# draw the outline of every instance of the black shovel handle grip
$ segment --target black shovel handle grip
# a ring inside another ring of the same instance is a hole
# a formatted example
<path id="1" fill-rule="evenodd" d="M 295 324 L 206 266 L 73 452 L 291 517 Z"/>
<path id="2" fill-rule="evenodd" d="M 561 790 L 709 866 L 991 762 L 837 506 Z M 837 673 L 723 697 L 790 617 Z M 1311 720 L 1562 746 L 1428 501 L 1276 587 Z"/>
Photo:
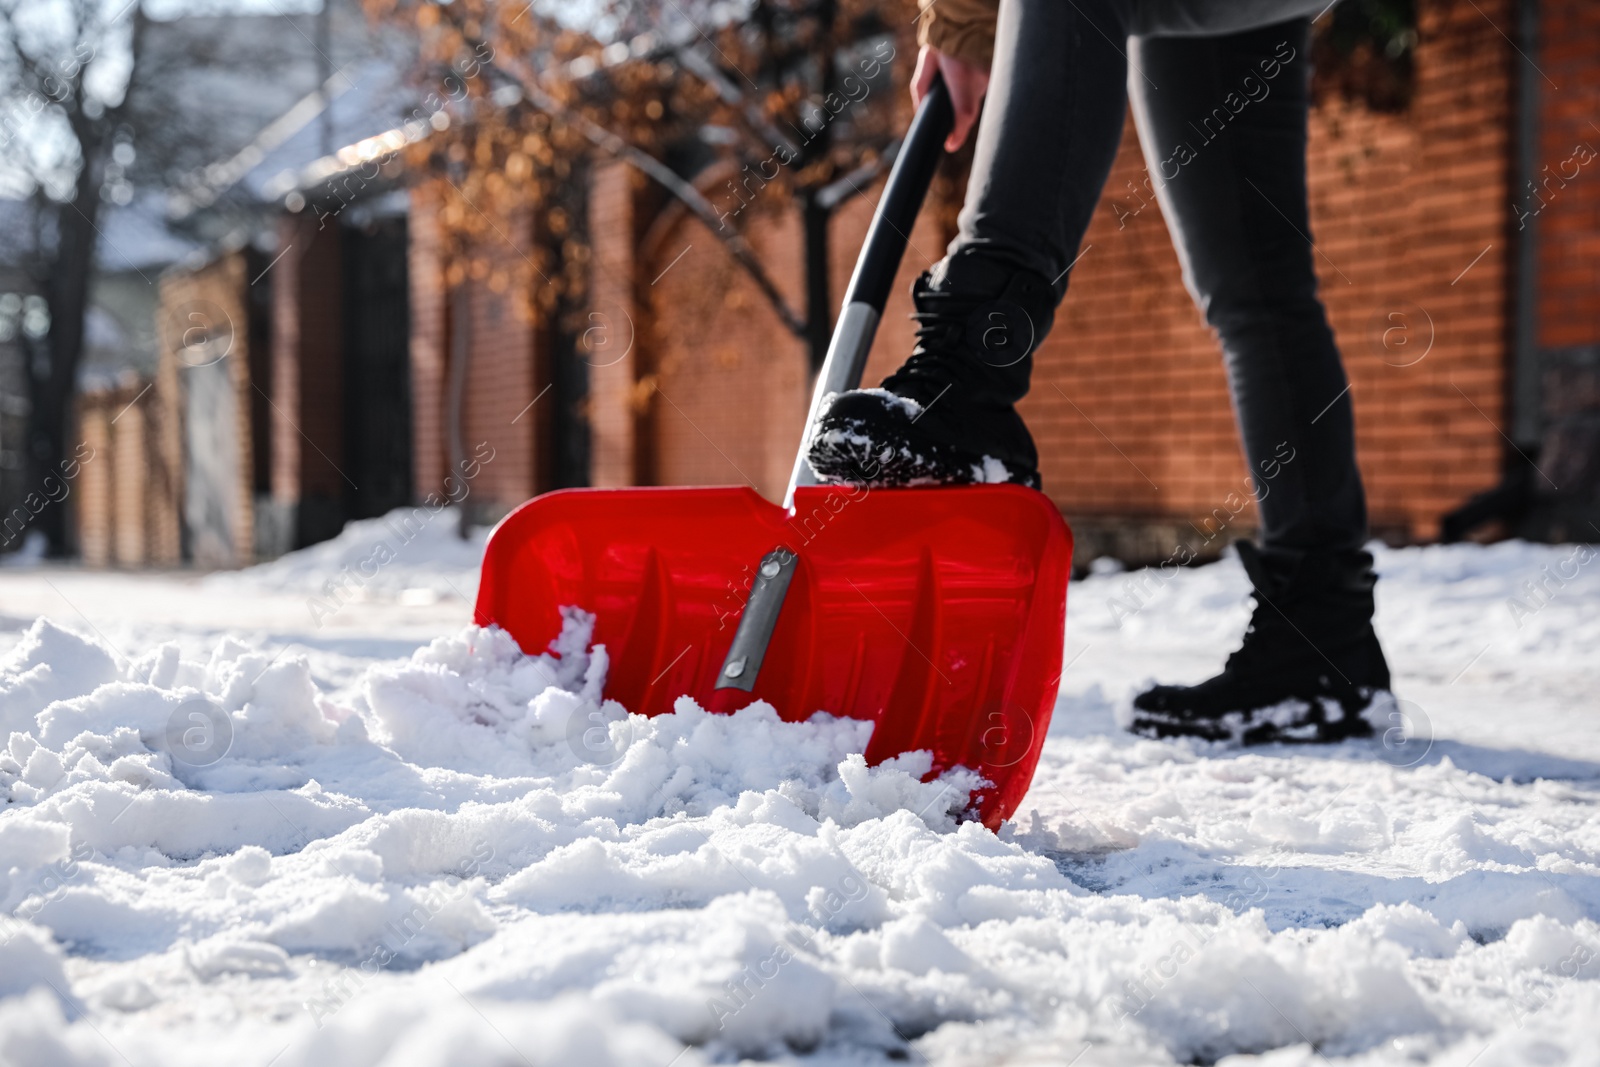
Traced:
<path id="1" fill-rule="evenodd" d="M 941 75 L 936 73 L 916 112 L 893 166 L 845 295 L 845 304 L 866 303 L 882 314 L 916 219 L 944 152 L 943 143 L 953 127 L 954 114 L 949 92 Z"/>

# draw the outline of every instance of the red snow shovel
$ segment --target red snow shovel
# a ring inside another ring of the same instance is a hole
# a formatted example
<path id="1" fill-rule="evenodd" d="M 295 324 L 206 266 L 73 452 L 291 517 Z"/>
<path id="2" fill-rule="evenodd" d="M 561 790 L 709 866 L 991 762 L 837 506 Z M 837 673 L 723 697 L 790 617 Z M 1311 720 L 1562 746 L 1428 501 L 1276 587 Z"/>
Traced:
<path id="1" fill-rule="evenodd" d="M 560 607 L 574 604 L 598 615 L 594 638 L 611 656 L 604 694 L 634 712 L 660 715 L 686 694 L 711 711 L 732 711 L 762 699 L 790 722 L 824 711 L 875 722 L 865 755 L 870 764 L 915 750 L 931 750 L 934 774 L 961 765 L 980 772 L 989 784 L 974 792 L 966 809 L 993 829 L 1014 812 L 1028 788 L 1050 721 L 1061 669 L 1072 536 L 1056 508 L 1038 491 L 1012 485 L 892 489 L 817 485 L 806 462 L 803 438 L 785 506 L 774 505 L 747 487 L 580 489 L 551 492 L 524 504 L 500 522 L 487 543 L 475 616 L 479 625 L 499 624 L 529 653 L 545 652 L 561 629 Z M 858 386 L 879 317 L 952 121 L 946 88 L 938 80 L 917 111 L 872 224 L 812 399 L 807 437 L 822 396 Z"/>

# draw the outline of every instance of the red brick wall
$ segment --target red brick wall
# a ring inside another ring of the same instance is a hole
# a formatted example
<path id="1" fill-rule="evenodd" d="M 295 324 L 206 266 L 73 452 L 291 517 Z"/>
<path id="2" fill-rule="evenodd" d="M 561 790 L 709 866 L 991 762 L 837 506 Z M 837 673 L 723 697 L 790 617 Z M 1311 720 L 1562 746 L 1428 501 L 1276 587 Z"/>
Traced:
<path id="1" fill-rule="evenodd" d="M 1519 212 L 1533 212 L 1538 232 L 1538 347 L 1559 348 L 1600 343 L 1600 154 L 1600 51 L 1600 6 L 1583 0 L 1540 0 L 1541 35 L 1534 78 L 1540 97 L 1540 130 L 1535 191 L 1513 190 Z"/>
<path id="2" fill-rule="evenodd" d="M 646 430 L 652 479 L 659 484 L 749 484 L 770 498 L 781 498 L 806 402 L 805 350 L 781 322 L 759 290 L 725 253 L 715 234 L 685 213 L 674 209 L 649 242 L 640 263 L 648 312 L 649 406 Z M 792 309 L 802 307 L 801 239 L 792 211 L 751 228 L 748 237 L 760 260 L 769 267 Z M 786 441 L 791 454 L 781 455 Z"/>
<path id="3" fill-rule="evenodd" d="M 504 288 L 492 289 L 488 283 L 492 275 L 508 276 L 519 251 L 503 242 L 484 251 L 488 264 L 477 284 L 467 286 L 466 312 L 470 318 L 468 345 L 470 355 L 462 440 L 469 458 L 483 445 L 493 450 L 494 457 L 472 483 L 473 515 L 483 521 L 495 519 L 545 488 L 539 482 L 538 432 L 552 407 L 532 403 L 544 385 L 537 374 L 540 338 L 534 322 Z M 506 240 L 525 245 L 531 233 L 526 225 L 508 234 Z"/>
<path id="4" fill-rule="evenodd" d="M 1534 277 L 1537 317 L 1526 386 L 1537 391 L 1529 400 L 1523 432 L 1538 432 L 1537 473 L 1528 478 L 1539 503 L 1527 533 L 1553 540 L 1592 540 L 1600 523 L 1600 7 L 1575 0 L 1553 0 L 1540 4 L 1541 28 L 1533 58 L 1539 67 L 1527 76 L 1538 97 L 1539 135 L 1533 155 L 1533 186 L 1514 190 L 1517 220 L 1531 224 L 1536 250 Z"/>
<path id="5" fill-rule="evenodd" d="M 542 347 L 547 342 L 526 302 L 514 299 L 511 287 L 528 265 L 535 233 L 529 220 L 501 226 L 459 265 L 465 279 L 460 289 L 451 287 L 441 249 L 438 187 L 422 186 L 414 191 L 409 232 L 412 317 L 411 364 L 412 368 L 415 483 L 418 499 L 445 491 L 449 468 L 448 401 L 456 316 L 465 314 L 467 371 L 462 428 L 464 459 L 478 459 L 482 467 L 471 483 L 467 506 L 475 522 L 491 522 L 541 490 L 539 446 L 554 404 L 533 403 L 547 383 L 540 372 Z"/>
<path id="6" fill-rule="evenodd" d="M 65 480 L 72 505 L 78 545 L 84 563 L 90 567 L 168 565 L 180 562 L 179 511 L 175 465 L 166 445 L 168 422 L 157 387 L 143 379 L 131 378 L 116 385 L 90 389 L 77 396 L 77 420 L 81 441 L 72 453 L 78 464 L 75 478 Z"/>
<path id="7" fill-rule="evenodd" d="M 77 424 L 85 455 L 93 458 L 80 469 L 76 480 L 74 518 L 77 528 L 77 546 L 83 562 L 90 567 L 107 567 L 114 559 L 115 479 L 112 458 L 110 420 L 118 410 L 111 406 L 116 396 L 110 390 L 81 393 L 77 399 Z"/>
<path id="8" fill-rule="evenodd" d="M 638 235 L 635 203 L 639 175 L 626 164 L 611 162 L 597 167 L 590 181 L 588 214 L 592 253 L 590 283 L 591 318 L 579 346 L 579 357 L 588 362 L 591 442 L 591 485 L 620 486 L 635 484 L 648 474 L 638 439 L 641 352 L 638 335 L 643 316 L 637 301 L 637 289 L 657 276 L 653 271 L 641 279 L 641 268 L 636 264 Z"/>
<path id="9" fill-rule="evenodd" d="M 1380 116 L 1335 100 L 1313 113 L 1309 156 L 1313 235 L 1321 287 L 1352 383 L 1360 457 L 1375 527 L 1417 537 L 1432 536 L 1438 514 L 1498 479 L 1501 444 L 1494 424 L 1503 417 L 1504 358 L 1508 326 L 1506 192 L 1511 147 L 1510 47 L 1484 16 L 1465 3 L 1423 4 L 1416 101 L 1404 116 Z M 1204 516 L 1244 483 L 1245 475 L 1217 345 L 1181 286 L 1178 262 L 1154 201 L 1141 209 L 1128 184 L 1142 184 L 1145 167 L 1130 124 L 1070 292 L 1040 357 L 1034 390 L 1022 408 L 1039 437 L 1046 488 L 1069 515 Z M 1507 3 L 1478 4 L 1489 17 L 1509 26 Z M 1451 283 L 1486 248 L 1470 272 Z"/>
<path id="10" fill-rule="evenodd" d="M 447 466 L 444 401 L 447 365 L 448 294 L 440 254 L 439 187 L 426 184 L 413 188 L 408 223 L 408 276 L 411 324 L 410 355 L 412 382 L 413 468 L 417 498 L 421 499 L 441 487 Z"/>
<path id="11" fill-rule="evenodd" d="M 1354 282 L 1344 287 L 1324 268 L 1324 292 L 1354 385 L 1358 446 L 1374 524 L 1431 539 L 1441 514 L 1499 480 L 1507 407 L 1507 378 L 1513 309 L 1510 273 L 1515 254 L 1505 207 L 1515 157 L 1514 50 L 1500 31 L 1515 32 L 1512 0 L 1451 2 L 1422 4 L 1416 94 L 1408 114 L 1397 118 L 1360 116 L 1330 106 L 1317 116 L 1313 129 L 1313 217 L 1319 243 Z M 1387 325 L 1402 328 L 1406 345 L 1384 342 Z M 1421 358 L 1414 345 L 1431 340 L 1432 348 Z"/>

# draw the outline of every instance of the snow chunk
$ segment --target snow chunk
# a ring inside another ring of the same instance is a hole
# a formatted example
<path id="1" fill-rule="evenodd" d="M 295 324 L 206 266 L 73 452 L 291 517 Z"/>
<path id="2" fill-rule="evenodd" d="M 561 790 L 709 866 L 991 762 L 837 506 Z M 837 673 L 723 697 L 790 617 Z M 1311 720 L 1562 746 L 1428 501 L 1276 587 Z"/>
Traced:
<path id="1" fill-rule="evenodd" d="M 7 917 L 0 921 L 0 998 L 14 997 L 36 989 L 44 989 L 52 998 L 71 998 L 71 985 L 66 977 L 62 952 L 49 936 L 48 932 L 30 923 Z M 62 1003 L 70 1005 L 70 1000 L 63 999 Z"/>

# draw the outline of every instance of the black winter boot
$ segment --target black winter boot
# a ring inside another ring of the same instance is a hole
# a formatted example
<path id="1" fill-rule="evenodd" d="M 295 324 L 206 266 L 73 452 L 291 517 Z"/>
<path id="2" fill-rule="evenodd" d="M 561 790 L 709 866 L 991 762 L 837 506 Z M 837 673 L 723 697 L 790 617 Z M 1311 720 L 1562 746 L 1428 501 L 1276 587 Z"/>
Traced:
<path id="1" fill-rule="evenodd" d="M 918 340 L 910 358 L 877 389 L 860 389 L 833 395 L 824 401 L 807 457 L 819 480 L 885 486 L 1012 482 L 1039 488 L 1038 457 L 1032 438 L 1014 406 L 1028 391 L 1033 352 L 1050 328 L 1057 298 L 1048 279 L 969 254 L 942 261 L 919 278 L 913 289 Z"/>
<path id="2" fill-rule="evenodd" d="M 1249 542 L 1237 542 L 1238 552 L 1252 583 L 1256 605 L 1241 648 L 1229 657 L 1221 674 L 1191 687 L 1159 685 L 1134 698 L 1131 731 L 1149 737 L 1185 735 L 1250 745 L 1271 742 L 1332 742 L 1373 733 L 1364 711 L 1391 687 L 1389 669 L 1371 623 L 1374 611 L 1372 557 L 1366 551 L 1331 554 L 1264 552 Z"/>

